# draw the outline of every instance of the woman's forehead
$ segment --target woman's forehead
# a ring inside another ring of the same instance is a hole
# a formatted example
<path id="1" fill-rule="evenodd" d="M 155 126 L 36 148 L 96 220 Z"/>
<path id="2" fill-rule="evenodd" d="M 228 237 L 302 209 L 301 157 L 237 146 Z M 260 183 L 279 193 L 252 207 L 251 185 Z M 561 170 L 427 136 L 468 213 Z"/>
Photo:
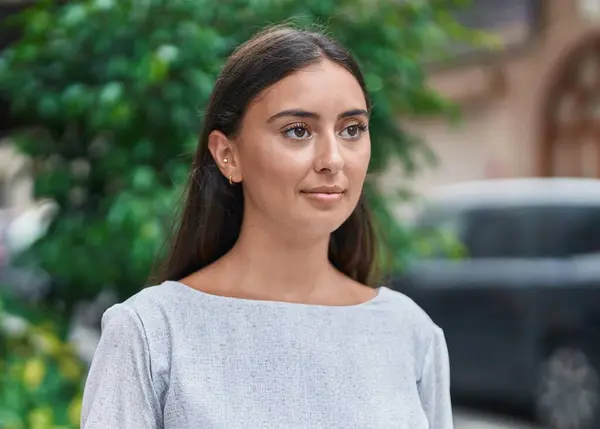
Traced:
<path id="1" fill-rule="evenodd" d="M 287 110 L 299 109 L 316 113 L 332 113 L 337 110 L 341 112 L 353 109 L 367 109 L 366 102 L 362 88 L 354 76 L 345 68 L 330 61 L 322 61 L 292 74 L 279 81 L 266 90 L 255 101 L 252 107 L 262 114 L 271 117 L 282 111 Z"/>

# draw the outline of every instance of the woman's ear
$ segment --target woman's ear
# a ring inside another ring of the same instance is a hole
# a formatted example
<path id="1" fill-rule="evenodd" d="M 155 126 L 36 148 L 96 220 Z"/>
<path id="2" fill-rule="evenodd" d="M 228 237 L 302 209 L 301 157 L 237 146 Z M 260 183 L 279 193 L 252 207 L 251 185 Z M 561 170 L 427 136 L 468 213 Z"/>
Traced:
<path id="1" fill-rule="evenodd" d="M 240 169 L 239 157 L 233 142 L 224 134 L 221 131 L 215 130 L 209 134 L 208 143 L 208 147 L 214 159 L 222 174 L 229 180 L 234 183 L 238 183 L 242 181 L 242 177 Z"/>

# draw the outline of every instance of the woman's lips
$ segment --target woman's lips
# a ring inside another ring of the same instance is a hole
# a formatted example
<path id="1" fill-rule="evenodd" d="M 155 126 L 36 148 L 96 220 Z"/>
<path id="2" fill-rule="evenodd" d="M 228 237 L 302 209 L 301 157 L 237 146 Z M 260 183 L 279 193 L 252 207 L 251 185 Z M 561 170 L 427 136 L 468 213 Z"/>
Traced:
<path id="1" fill-rule="evenodd" d="M 312 200 L 323 202 L 333 202 L 338 201 L 343 198 L 345 192 L 321 192 L 307 191 L 303 191 L 302 194 L 308 198 Z"/>

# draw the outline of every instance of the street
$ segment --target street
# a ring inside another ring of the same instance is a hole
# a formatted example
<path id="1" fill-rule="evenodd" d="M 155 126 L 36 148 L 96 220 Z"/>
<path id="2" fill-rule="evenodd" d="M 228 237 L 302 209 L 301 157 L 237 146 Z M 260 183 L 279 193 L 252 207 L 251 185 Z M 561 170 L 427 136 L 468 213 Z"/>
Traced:
<path id="1" fill-rule="evenodd" d="M 540 429 L 539 427 L 513 419 L 509 417 L 503 417 L 493 416 L 477 412 L 462 409 L 458 410 L 455 410 L 455 429 Z"/>

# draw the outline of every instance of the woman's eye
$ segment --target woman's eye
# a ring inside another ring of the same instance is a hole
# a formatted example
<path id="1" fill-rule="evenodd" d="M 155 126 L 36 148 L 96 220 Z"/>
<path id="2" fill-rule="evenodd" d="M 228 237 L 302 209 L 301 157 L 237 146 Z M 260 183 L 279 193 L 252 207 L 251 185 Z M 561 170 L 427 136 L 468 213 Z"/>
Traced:
<path id="1" fill-rule="evenodd" d="M 350 139 L 352 140 L 360 138 L 362 132 L 366 131 L 366 127 L 362 126 L 359 124 L 354 124 L 356 125 L 351 125 L 345 128 L 340 134 L 343 138 Z"/>
<path id="2" fill-rule="evenodd" d="M 289 138 L 296 139 L 304 139 L 310 137 L 310 133 L 306 127 L 302 126 L 293 126 L 295 127 L 289 129 L 284 132 L 284 135 Z"/>

